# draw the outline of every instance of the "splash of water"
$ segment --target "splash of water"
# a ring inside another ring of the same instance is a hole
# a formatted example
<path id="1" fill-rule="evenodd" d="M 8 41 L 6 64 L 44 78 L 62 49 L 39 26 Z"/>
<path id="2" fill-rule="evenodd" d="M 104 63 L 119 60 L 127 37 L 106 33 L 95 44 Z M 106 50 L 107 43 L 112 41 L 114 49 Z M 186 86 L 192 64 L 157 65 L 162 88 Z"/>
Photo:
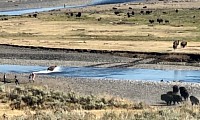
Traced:
<path id="1" fill-rule="evenodd" d="M 35 72 L 32 73 L 39 74 L 45 74 L 57 72 L 61 72 L 61 68 L 62 67 L 58 66 L 56 67 L 55 67 L 53 71 L 48 70 L 44 70 Z"/>

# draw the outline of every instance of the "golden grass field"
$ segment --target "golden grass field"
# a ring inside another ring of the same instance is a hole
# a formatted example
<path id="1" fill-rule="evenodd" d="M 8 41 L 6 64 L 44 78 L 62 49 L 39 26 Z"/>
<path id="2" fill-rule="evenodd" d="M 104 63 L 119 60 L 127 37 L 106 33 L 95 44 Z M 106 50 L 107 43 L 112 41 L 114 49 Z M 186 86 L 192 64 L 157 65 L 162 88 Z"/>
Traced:
<path id="1" fill-rule="evenodd" d="M 198 22 L 200 18 L 199 13 L 200 10 L 190 10 L 186 7 L 191 7 L 192 2 L 187 3 L 181 3 L 180 2 L 180 6 L 176 5 L 179 3 L 162 4 L 148 4 L 145 6 L 150 6 L 148 10 L 153 10 L 152 15 L 143 15 L 137 14 L 142 7 L 145 4 L 129 5 L 129 6 L 133 7 L 136 14 L 134 17 L 128 18 L 127 17 L 125 12 L 129 11 L 127 5 L 122 5 L 119 7 L 122 12 L 120 16 L 116 16 L 113 12 L 112 7 L 118 5 L 114 5 L 95 7 L 91 7 L 79 9 L 65 10 L 50 12 L 40 13 L 37 18 L 30 18 L 25 16 L 21 17 L 17 17 L 11 18 L 6 21 L 0 21 L 0 39 L 2 44 L 13 44 L 25 46 L 38 46 L 58 48 L 83 49 L 112 50 L 136 51 L 143 52 L 174 52 L 195 53 L 199 53 L 200 46 L 199 39 L 200 38 Z M 182 50 L 179 46 L 178 49 L 174 51 L 172 47 L 172 40 L 180 40 L 188 41 L 188 46 Z M 148 23 L 148 19 L 155 19 L 159 17 L 170 20 L 170 24 L 161 24 L 155 23 L 152 25 Z M 70 17 L 66 14 L 69 10 L 75 13 L 78 11 L 83 11 L 83 18 Z M 176 14 L 174 10 L 175 5 L 178 7 L 180 12 Z M 166 11 L 170 13 L 166 15 L 162 15 L 162 11 Z M 193 3 L 193 7 L 198 6 L 200 2 L 196 2 L 198 3 Z M 101 17 L 101 22 L 96 20 Z M 158 6 L 166 6 L 162 9 Z M 185 4 L 185 9 L 180 9 L 181 6 L 183 8 Z M 97 11 L 97 13 L 92 13 L 93 10 Z M 195 14 L 195 19 L 191 18 Z M 101 9 L 105 7 L 105 11 Z M 170 10 L 170 6 L 172 7 Z"/>

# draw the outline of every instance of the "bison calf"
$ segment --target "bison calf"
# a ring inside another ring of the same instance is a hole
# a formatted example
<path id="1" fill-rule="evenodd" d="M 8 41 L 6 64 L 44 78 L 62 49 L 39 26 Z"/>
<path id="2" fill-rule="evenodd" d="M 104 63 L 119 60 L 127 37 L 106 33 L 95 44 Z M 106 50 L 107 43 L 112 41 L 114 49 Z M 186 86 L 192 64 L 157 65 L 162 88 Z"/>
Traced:
<path id="1" fill-rule="evenodd" d="M 199 103 L 199 99 L 194 96 L 190 96 L 190 100 L 192 105 L 195 105 L 193 104 L 198 105 Z"/>

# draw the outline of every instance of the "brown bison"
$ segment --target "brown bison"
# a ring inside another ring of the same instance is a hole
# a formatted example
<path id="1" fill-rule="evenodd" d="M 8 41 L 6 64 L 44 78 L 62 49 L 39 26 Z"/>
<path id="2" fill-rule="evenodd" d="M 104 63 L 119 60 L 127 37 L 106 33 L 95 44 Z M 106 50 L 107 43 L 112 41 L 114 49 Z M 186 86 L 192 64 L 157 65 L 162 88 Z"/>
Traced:
<path id="1" fill-rule="evenodd" d="M 179 40 L 175 40 L 173 43 L 173 48 L 174 50 L 177 49 L 177 48 L 179 44 Z"/>
<path id="2" fill-rule="evenodd" d="M 47 70 L 52 71 L 57 67 L 56 64 L 55 66 L 51 66 L 47 68 Z"/>
<path id="3" fill-rule="evenodd" d="M 187 46 L 187 42 L 186 41 L 182 41 L 181 43 L 181 47 L 184 48 Z"/>

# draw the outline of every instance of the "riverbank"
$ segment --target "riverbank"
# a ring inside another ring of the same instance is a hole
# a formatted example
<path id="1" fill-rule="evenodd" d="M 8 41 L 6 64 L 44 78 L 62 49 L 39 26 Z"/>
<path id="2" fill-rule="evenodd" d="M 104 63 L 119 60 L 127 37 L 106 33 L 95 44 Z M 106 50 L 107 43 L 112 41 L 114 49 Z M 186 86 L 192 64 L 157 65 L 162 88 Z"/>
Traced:
<path id="1" fill-rule="evenodd" d="M 92 95 L 104 97 L 108 96 L 132 101 L 136 103 L 140 103 L 141 102 L 154 106 L 161 106 L 165 103 L 160 99 L 160 95 L 172 90 L 172 86 L 175 85 L 182 86 L 186 87 L 190 95 L 195 95 L 198 99 L 200 96 L 200 84 L 198 83 L 191 83 L 169 82 L 157 82 L 149 81 L 127 80 L 120 80 L 98 79 L 82 78 L 58 77 L 52 77 L 41 75 L 36 75 L 36 78 L 34 83 L 29 83 L 28 74 L 6 74 L 8 79 L 13 79 L 15 75 L 17 75 L 21 85 L 24 86 L 44 86 L 49 88 L 55 91 L 60 91 L 66 93 L 73 91 L 74 92 L 80 95 Z M 8 85 L 15 86 L 14 82 L 5 84 Z M 4 74 L 0 74 L 2 77 L 3 75 Z M 188 102 L 190 105 L 189 101 Z"/>

